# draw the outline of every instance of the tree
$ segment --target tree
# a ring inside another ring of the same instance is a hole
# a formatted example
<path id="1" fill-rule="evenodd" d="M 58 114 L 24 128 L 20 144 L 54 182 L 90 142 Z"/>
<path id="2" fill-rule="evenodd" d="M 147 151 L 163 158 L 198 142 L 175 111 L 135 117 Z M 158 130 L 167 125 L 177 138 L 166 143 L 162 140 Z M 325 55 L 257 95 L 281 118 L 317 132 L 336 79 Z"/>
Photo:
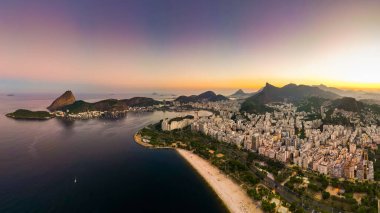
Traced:
<path id="1" fill-rule="evenodd" d="M 367 212 L 367 208 L 364 206 L 360 206 L 357 210 L 358 213 L 366 213 Z"/>
<path id="2" fill-rule="evenodd" d="M 295 211 L 295 213 L 305 213 L 305 211 L 301 208 L 297 208 Z"/>
<path id="3" fill-rule="evenodd" d="M 269 201 L 263 200 L 262 203 L 262 209 L 266 212 L 270 212 L 270 213 L 274 212 L 276 207 L 275 203 L 270 203 Z"/>
<path id="4" fill-rule="evenodd" d="M 255 200 L 258 201 L 262 199 L 262 196 L 258 193 L 257 193 L 256 189 L 252 189 L 248 190 L 248 194 Z"/>
<path id="5" fill-rule="evenodd" d="M 326 200 L 327 199 L 330 197 L 330 193 L 325 191 L 323 191 L 322 194 L 322 198 Z"/>

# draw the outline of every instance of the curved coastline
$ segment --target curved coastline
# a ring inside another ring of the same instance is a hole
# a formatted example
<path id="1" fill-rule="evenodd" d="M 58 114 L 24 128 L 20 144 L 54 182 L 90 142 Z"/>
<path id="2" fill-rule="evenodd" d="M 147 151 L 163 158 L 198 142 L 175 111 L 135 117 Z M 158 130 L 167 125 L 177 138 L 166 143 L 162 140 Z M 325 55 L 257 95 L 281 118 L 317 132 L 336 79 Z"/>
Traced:
<path id="1" fill-rule="evenodd" d="M 150 144 L 143 142 L 140 134 L 136 133 L 134 135 L 134 141 L 139 144 L 145 147 L 149 148 L 153 148 L 154 147 Z"/>
<path id="2" fill-rule="evenodd" d="M 259 213 L 263 212 L 259 206 L 251 199 L 241 187 L 230 178 L 219 170 L 219 169 L 212 165 L 207 161 L 189 151 L 182 149 L 169 147 L 165 147 L 168 148 L 173 149 L 183 158 L 196 170 L 199 175 L 201 175 L 208 185 L 209 185 L 222 201 L 229 211 L 235 213 L 242 213 L 255 212 Z M 134 141 L 139 144 L 147 148 L 155 149 L 155 147 L 148 143 L 143 142 L 141 136 L 136 132 L 134 136 Z"/>

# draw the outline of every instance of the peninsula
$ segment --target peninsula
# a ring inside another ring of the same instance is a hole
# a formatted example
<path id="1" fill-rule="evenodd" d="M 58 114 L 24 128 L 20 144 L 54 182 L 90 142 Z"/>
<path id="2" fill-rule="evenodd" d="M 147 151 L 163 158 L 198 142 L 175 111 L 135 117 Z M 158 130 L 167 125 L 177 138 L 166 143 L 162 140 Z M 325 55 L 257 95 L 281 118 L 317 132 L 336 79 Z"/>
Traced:
<path id="1" fill-rule="evenodd" d="M 91 103 L 81 100 L 77 100 L 72 92 L 69 89 L 51 103 L 47 108 L 51 112 L 45 111 L 38 111 L 34 112 L 26 109 L 19 109 L 12 113 L 5 114 L 8 117 L 17 119 L 46 120 L 54 117 L 73 120 L 78 119 L 88 119 L 99 118 L 112 119 L 124 117 L 128 111 L 151 111 L 160 107 L 164 103 L 151 98 L 141 97 L 135 97 L 128 99 L 123 99 L 119 100 L 115 99 L 106 99 Z"/>
<path id="2" fill-rule="evenodd" d="M 208 102 L 215 102 L 228 100 L 229 99 L 221 95 L 216 95 L 214 92 L 210 91 L 203 93 L 197 96 L 181 96 L 173 101 L 159 101 L 152 98 L 144 97 L 135 97 L 127 99 L 106 99 L 91 103 L 83 100 L 77 100 L 72 91 L 68 90 L 52 102 L 47 108 L 51 113 L 44 111 L 45 115 L 49 114 L 51 119 L 53 117 L 72 120 L 82 120 L 99 118 L 112 119 L 125 117 L 127 112 L 132 111 L 142 111 L 165 110 L 181 111 L 182 110 L 189 110 L 189 107 L 185 105 L 181 108 L 175 106 L 175 103 Z M 29 119 L 42 118 L 46 118 L 49 116 L 40 116 L 41 111 L 34 113 L 28 110 L 26 112 L 22 110 L 20 112 L 14 113 L 10 113 L 7 117 Z"/>
<path id="3" fill-rule="evenodd" d="M 6 116 L 12 118 L 16 119 L 33 120 L 47 120 L 52 118 L 55 116 L 50 113 L 46 111 L 32 111 L 24 109 L 19 109 L 15 111 L 16 112 L 6 114 Z"/>

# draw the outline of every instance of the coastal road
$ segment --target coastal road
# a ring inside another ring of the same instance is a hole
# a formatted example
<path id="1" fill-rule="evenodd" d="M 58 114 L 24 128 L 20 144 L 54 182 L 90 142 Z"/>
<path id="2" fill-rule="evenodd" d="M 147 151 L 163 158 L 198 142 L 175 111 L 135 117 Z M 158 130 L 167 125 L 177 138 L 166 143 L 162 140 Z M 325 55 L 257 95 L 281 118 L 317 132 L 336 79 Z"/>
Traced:
<path id="1" fill-rule="evenodd" d="M 262 178 L 262 183 L 269 188 L 276 191 L 280 196 L 288 202 L 291 203 L 295 203 L 298 207 L 302 207 L 305 210 L 309 212 L 318 212 L 318 210 L 322 210 L 327 212 L 331 212 L 332 210 L 331 206 L 325 205 L 321 203 L 319 203 L 305 196 L 301 196 L 291 190 L 287 187 L 280 184 L 280 183 L 265 176 L 265 177 Z M 249 169 L 259 175 L 260 171 L 257 167 L 256 168 L 253 164 Z"/>

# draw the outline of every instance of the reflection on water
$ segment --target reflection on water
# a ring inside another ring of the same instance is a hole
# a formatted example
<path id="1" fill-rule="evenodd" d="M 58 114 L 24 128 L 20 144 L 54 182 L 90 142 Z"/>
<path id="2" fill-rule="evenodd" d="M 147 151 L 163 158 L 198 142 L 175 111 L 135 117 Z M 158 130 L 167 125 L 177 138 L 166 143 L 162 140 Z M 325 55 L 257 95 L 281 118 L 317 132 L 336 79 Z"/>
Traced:
<path id="1" fill-rule="evenodd" d="M 68 128 L 72 128 L 75 122 L 74 120 L 61 119 L 57 119 L 58 121 L 63 127 Z"/>
<path id="2" fill-rule="evenodd" d="M 0 212 L 176 212 L 221 212 L 225 211 L 219 201 L 202 180 L 177 153 L 171 150 L 151 150 L 143 148 L 133 142 L 133 134 L 142 127 L 166 117 L 176 116 L 181 114 L 170 112 L 144 112 L 142 113 L 128 113 L 127 118 L 116 120 L 101 120 L 71 121 L 56 119 L 45 121 L 20 121 L 0 116 Z M 50 99 L 34 99 L 29 97 L 27 101 L 21 100 L 16 97 L 0 97 L 0 115 L 19 108 L 26 108 L 34 110 L 41 110 L 50 103 Z M 73 183 L 76 178 L 78 183 Z"/>

